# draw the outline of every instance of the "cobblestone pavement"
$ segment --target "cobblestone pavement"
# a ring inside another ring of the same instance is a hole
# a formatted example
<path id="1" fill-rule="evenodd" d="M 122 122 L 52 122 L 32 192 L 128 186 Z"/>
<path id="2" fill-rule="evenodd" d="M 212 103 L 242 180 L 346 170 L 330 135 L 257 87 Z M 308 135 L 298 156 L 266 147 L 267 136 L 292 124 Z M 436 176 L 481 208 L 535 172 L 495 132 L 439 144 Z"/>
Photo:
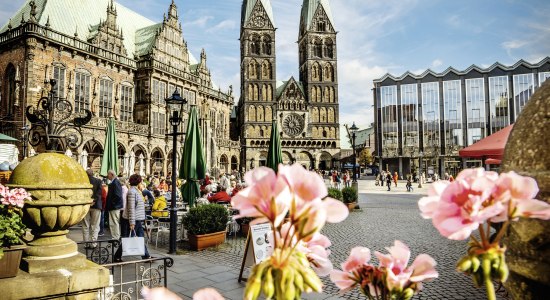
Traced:
<path id="1" fill-rule="evenodd" d="M 466 241 L 452 241 L 442 237 L 432 225 L 430 220 L 424 220 L 419 214 L 417 201 L 426 191 L 426 186 L 411 193 L 406 192 L 404 181 L 390 192 L 384 187 L 375 186 L 373 181 L 360 180 L 359 184 L 361 209 L 353 212 L 344 222 L 337 224 L 327 224 L 322 231 L 332 242 L 330 258 L 336 268 L 340 268 L 340 264 L 347 258 L 351 249 L 356 246 L 365 246 L 374 251 L 387 252 L 384 248 L 393 245 L 394 240 L 400 240 L 409 245 L 412 252 L 412 259 L 421 253 L 428 253 L 438 262 L 437 269 L 440 275 L 435 281 L 425 284 L 422 292 L 413 299 L 486 299 L 484 290 L 475 288 L 470 278 L 455 271 L 456 262 L 466 250 Z M 200 252 L 185 252 L 175 257 L 175 265 L 169 269 L 169 288 L 187 299 L 198 289 L 209 286 L 216 288 L 228 299 L 242 299 L 244 284 L 237 283 L 238 274 L 244 251 L 245 238 L 232 236 L 227 238 L 227 242 L 216 249 L 205 250 Z M 307 295 L 306 299 L 359 299 L 363 296 L 356 290 L 340 295 L 337 289 L 328 278 L 323 278 L 324 285 L 323 294 Z M 167 252 L 163 248 L 150 251 L 157 256 Z"/>

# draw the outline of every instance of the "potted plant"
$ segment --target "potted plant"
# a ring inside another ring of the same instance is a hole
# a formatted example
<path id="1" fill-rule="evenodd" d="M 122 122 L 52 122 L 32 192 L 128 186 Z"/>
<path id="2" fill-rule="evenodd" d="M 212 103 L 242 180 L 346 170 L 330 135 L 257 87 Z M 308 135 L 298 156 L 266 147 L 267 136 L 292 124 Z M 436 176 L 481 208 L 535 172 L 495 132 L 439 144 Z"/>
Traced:
<path id="1" fill-rule="evenodd" d="M 343 202 L 347 205 L 349 210 L 352 211 L 355 207 L 357 202 L 358 196 L 358 191 L 354 188 L 350 187 L 346 187 L 342 189 Z"/>
<path id="2" fill-rule="evenodd" d="M 189 211 L 183 218 L 183 225 L 188 232 L 190 245 L 193 250 L 201 250 L 210 247 L 222 244 L 225 240 L 225 236 L 229 215 L 227 210 L 224 206 L 216 204 L 209 204 L 191 208 Z"/>
<path id="3" fill-rule="evenodd" d="M 244 217 L 237 220 L 237 222 L 241 224 L 240 225 L 242 234 L 246 236 L 248 234 L 250 227 L 250 222 L 255 218 L 248 217 Z"/>
<path id="4" fill-rule="evenodd" d="M 25 245 L 22 239 L 26 232 L 26 228 L 22 221 L 22 209 L 25 199 L 30 199 L 30 194 L 23 189 L 16 188 L 11 190 L 7 187 L 0 184 L 0 278 L 16 277 L 18 271 L 23 249 L 25 249 Z"/>
<path id="5" fill-rule="evenodd" d="M 328 197 L 341 201 L 343 201 L 343 198 L 342 191 L 336 188 L 328 188 Z"/>

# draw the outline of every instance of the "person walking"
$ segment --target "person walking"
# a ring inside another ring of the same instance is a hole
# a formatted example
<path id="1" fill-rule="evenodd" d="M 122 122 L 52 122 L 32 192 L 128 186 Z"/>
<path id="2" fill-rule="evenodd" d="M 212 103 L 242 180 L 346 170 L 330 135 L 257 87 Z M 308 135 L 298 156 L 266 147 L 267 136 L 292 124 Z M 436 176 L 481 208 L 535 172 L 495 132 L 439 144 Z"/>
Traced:
<path id="1" fill-rule="evenodd" d="M 92 169 L 87 169 L 86 172 L 88 176 L 89 180 L 92 185 L 92 203 L 88 212 L 84 218 L 82 226 L 83 236 L 84 241 L 97 241 L 98 236 L 100 229 L 101 214 L 103 209 L 102 194 L 102 181 L 99 179 L 94 177 Z M 85 248 L 94 248 L 98 245 L 95 243 L 85 244 Z"/>
<path id="2" fill-rule="evenodd" d="M 392 178 L 391 173 L 388 171 L 386 174 L 386 184 L 389 192 L 390 190 L 391 192 L 391 188 Z"/>
<path id="3" fill-rule="evenodd" d="M 346 170 L 346 172 L 344 172 L 342 178 L 343 176 L 344 187 L 348 187 L 350 181 L 349 180 L 349 171 Z"/>
<path id="4" fill-rule="evenodd" d="M 108 187 L 105 181 L 101 179 L 102 183 L 102 207 L 100 219 L 100 227 L 98 236 L 104 236 L 105 218 L 106 205 L 107 199 Z"/>
<path id="5" fill-rule="evenodd" d="M 398 177 L 398 173 L 396 172 L 394 172 L 393 179 L 393 181 L 395 185 L 395 187 L 397 187 Z"/>
<path id="6" fill-rule="evenodd" d="M 408 192 L 412 192 L 413 191 L 412 182 L 412 175 L 408 175 L 407 180 L 406 187 Z"/>
<path id="7" fill-rule="evenodd" d="M 113 170 L 109 170 L 107 177 L 111 181 L 108 187 L 107 199 L 106 208 L 109 213 L 109 228 L 111 233 L 112 239 L 120 240 L 120 211 L 123 207 L 123 193 L 121 184 Z"/>
<path id="8" fill-rule="evenodd" d="M 129 178 L 130 188 L 127 195 L 125 208 L 122 215 L 121 222 L 122 227 L 121 236 L 124 237 L 129 237 L 132 232 L 138 237 L 144 237 L 144 230 L 143 223 L 145 219 L 145 209 L 142 193 L 137 189 L 137 185 L 141 182 L 141 177 L 135 173 Z M 114 262 L 122 262 L 122 244 L 117 250 L 114 256 Z M 147 259 L 152 258 L 149 253 L 145 244 L 145 252 L 141 259 Z"/>

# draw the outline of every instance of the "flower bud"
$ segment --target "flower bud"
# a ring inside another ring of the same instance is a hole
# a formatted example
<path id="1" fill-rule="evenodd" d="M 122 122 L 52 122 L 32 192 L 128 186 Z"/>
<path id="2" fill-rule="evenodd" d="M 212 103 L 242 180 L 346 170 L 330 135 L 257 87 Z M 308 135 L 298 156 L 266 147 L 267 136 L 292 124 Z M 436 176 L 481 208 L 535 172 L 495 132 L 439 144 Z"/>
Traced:
<path id="1" fill-rule="evenodd" d="M 402 294 L 402 298 L 403 300 L 407 300 L 411 299 L 414 295 L 414 290 L 410 288 L 408 288 L 404 290 Z"/>
<path id="2" fill-rule="evenodd" d="M 474 256 L 470 258 L 472 263 L 471 272 L 473 273 L 477 272 L 479 268 L 481 263 L 478 257 Z"/>
<path id="3" fill-rule="evenodd" d="M 457 270 L 461 272 L 469 272 L 472 266 L 472 258 L 469 256 L 464 256 L 457 264 Z"/>

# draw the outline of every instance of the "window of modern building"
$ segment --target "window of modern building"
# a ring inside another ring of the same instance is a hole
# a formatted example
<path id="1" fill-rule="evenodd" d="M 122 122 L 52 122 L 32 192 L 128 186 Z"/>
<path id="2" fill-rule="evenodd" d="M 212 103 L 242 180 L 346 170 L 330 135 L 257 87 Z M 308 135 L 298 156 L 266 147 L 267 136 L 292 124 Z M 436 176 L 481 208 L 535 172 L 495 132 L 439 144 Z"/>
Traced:
<path id="1" fill-rule="evenodd" d="M 382 136 L 382 145 L 383 151 L 389 155 L 391 151 L 396 155 L 398 154 L 392 151 L 396 151 L 398 147 L 398 136 L 399 132 L 398 128 L 397 111 L 397 86 L 384 86 L 380 88 L 381 101 L 382 119 L 382 124 L 381 128 Z"/>
<path id="2" fill-rule="evenodd" d="M 463 146 L 462 105 L 461 80 L 455 80 L 451 81 L 443 81 L 444 116 L 445 145 L 450 151 L 457 150 L 458 146 Z"/>
<path id="3" fill-rule="evenodd" d="M 465 81 L 466 85 L 466 105 L 467 127 L 467 146 L 468 146 L 478 141 L 486 136 L 485 133 L 486 120 L 485 105 L 484 78 L 477 78 L 475 79 L 468 79 Z"/>
<path id="4" fill-rule="evenodd" d="M 439 82 L 430 82 L 428 83 L 422 83 L 421 88 L 422 97 L 423 135 L 423 147 L 425 152 L 427 151 L 433 154 L 437 153 L 439 151 L 440 139 L 440 129 L 439 125 L 440 121 L 439 104 Z"/>
<path id="5" fill-rule="evenodd" d="M 53 69 L 53 80 L 54 78 L 56 80 L 56 84 L 54 88 L 55 93 L 55 97 L 65 98 L 65 75 L 66 71 L 65 67 L 57 65 L 55 65 Z"/>
<path id="6" fill-rule="evenodd" d="M 490 134 L 494 133 L 502 129 L 510 124 L 510 112 L 508 102 L 508 76 L 500 76 L 498 77 L 489 77 L 489 91 L 490 113 Z"/>
<path id="7" fill-rule="evenodd" d="M 75 111 L 80 112 L 86 109 L 90 109 L 90 83 L 91 77 L 89 73 L 86 73 L 77 71 L 75 74 Z"/>
<path id="8" fill-rule="evenodd" d="M 514 105 L 515 115 L 517 119 L 523 108 L 532 95 L 534 90 L 534 74 L 530 73 L 531 74 L 522 74 L 513 76 L 514 90 Z"/>
<path id="9" fill-rule="evenodd" d="M 120 112 L 121 116 L 120 116 L 122 121 L 127 122 L 131 122 L 132 120 L 133 108 L 133 101 L 132 97 L 133 89 L 131 86 L 126 85 L 122 85 L 121 88 L 121 107 Z"/>
<path id="10" fill-rule="evenodd" d="M 543 83 L 549 78 L 550 78 L 550 72 L 543 72 L 539 73 L 539 87 L 542 86 Z"/>
<path id="11" fill-rule="evenodd" d="M 106 118 L 110 117 L 112 112 L 113 85 L 113 81 L 106 79 L 100 79 L 100 85 L 99 108 L 99 117 Z"/>
<path id="12" fill-rule="evenodd" d="M 417 84 L 407 84 L 405 85 L 401 85 L 401 99 L 402 121 L 402 138 L 404 150 L 412 154 L 419 152 L 419 140 L 418 107 L 418 88 Z"/>

